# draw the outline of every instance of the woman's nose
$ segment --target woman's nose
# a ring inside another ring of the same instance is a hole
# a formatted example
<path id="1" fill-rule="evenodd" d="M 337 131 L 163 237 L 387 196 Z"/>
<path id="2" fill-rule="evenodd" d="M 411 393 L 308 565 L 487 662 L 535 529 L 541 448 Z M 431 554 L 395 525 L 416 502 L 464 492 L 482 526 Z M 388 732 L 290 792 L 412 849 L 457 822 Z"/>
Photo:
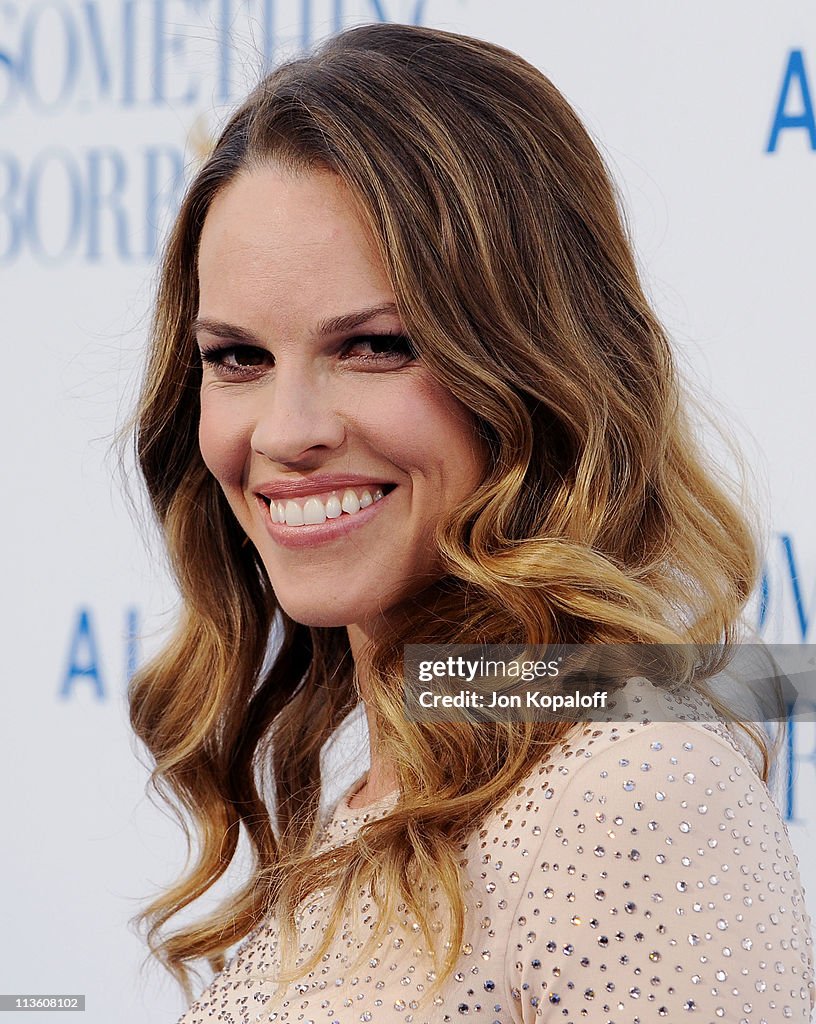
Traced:
<path id="1" fill-rule="evenodd" d="M 273 461 L 282 464 L 297 462 L 310 450 L 324 448 L 334 450 L 341 445 L 345 437 L 345 425 L 330 387 L 322 386 L 307 373 L 277 366 L 274 378 L 267 388 L 259 389 L 255 420 L 251 440 L 252 450 Z"/>

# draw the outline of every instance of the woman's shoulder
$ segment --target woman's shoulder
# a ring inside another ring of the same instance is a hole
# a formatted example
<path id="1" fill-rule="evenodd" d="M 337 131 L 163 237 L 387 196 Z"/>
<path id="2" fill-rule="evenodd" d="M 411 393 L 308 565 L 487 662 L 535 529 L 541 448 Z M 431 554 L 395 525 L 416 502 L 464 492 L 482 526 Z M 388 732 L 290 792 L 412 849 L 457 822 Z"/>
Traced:
<path id="1" fill-rule="evenodd" d="M 631 717 L 575 727 L 485 822 L 478 839 L 487 878 L 508 880 L 506 980 L 520 1006 L 521 1020 L 532 1020 L 543 1002 L 553 1003 L 553 1013 L 577 1014 L 590 1009 L 592 1020 L 640 1013 L 680 1020 L 696 1009 L 713 1019 L 749 1002 L 759 1014 L 778 1015 L 774 1003 L 795 1020 L 808 1020 L 812 990 L 811 928 L 796 858 L 780 815 L 750 756 L 724 722 L 656 718 L 633 711 Z M 629 693 L 648 694 L 648 684 Z"/>
<path id="2" fill-rule="evenodd" d="M 574 796 L 579 785 L 585 786 L 580 795 L 585 804 L 621 800 L 638 802 L 634 794 L 661 783 L 652 798 L 661 803 L 673 803 L 675 796 L 681 804 L 702 788 L 717 784 L 722 792 L 723 776 L 746 777 L 752 789 L 774 803 L 759 773 L 762 759 L 759 747 L 746 731 L 719 718 L 703 696 L 687 693 L 681 696 L 663 690 L 644 679 L 631 679 L 610 703 L 603 719 L 575 724 L 535 767 L 497 811 L 500 816 L 508 805 L 533 799 L 540 805 L 537 820 L 553 815 L 567 793 Z"/>

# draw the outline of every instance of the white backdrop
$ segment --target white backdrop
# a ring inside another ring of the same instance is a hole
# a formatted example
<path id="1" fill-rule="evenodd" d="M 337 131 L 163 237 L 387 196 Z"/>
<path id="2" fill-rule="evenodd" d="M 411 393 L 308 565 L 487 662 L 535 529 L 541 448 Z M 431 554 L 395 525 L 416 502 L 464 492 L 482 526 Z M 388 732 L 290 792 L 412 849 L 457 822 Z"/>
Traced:
<path id="1" fill-rule="evenodd" d="M 138 529 L 123 498 L 111 446 L 114 430 L 130 409 L 140 368 L 158 246 L 181 185 L 225 112 L 238 101 L 263 61 L 279 61 L 338 28 L 368 20 L 414 21 L 490 39 L 517 51 L 546 72 L 578 110 L 601 147 L 624 194 L 647 289 L 677 344 L 683 367 L 710 395 L 743 443 L 765 493 L 769 525 L 763 631 L 769 641 L 816 641 L 816 538 L 810 514 L 816 492 L 811 456 L 816 427 L 812 314 L 816 149 L 816 6 L 811 0 L 660 0 L 504 0 L 291 0 L 3 0 L 0 4 L 0 295 L 6 351 L 0 414 L 7 482 L 3 513 L 5 674 L 0 735 L 3 813 L 0 993 L 86 993 L 86 1020 L 95 1024 L 169 1024 L 184 1009 L 181 995 L 156 967 L 139 971 L 145 947 L 126 925 L 138 908 L 183 867 L 184 843 L 174 823 L 144 798 L 146 776 L 128 729 L 123 695 L 128 674 L 173 617 L 175 599 L 154 540 Z M 816 864 L 807 854 L 814 831 L 816 729 L 797 723 L 791 760 L 779 765 L 780 798 L 815 912 Z M 366 768 L 364 723 L 358 716 L 353 743 L 337 747 L 339 790 Z"/>

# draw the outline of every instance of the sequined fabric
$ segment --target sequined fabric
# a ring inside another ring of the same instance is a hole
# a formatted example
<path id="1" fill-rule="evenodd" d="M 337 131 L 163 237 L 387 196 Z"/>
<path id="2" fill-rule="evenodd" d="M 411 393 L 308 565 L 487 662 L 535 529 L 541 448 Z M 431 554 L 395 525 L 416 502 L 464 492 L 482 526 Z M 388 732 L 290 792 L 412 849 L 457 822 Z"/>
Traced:
<path id="1" fill-rule="evenodd" d="M 463 856 L 463 892 L 468 908 L 458 970 L 434 1001 L 428 999 L 433 967 L 415 926 L 406 916 L 388 926 L 388 940 L 361 970 L 346 969 L 364 940 L 343 929 L 319 968 L 289 987 L 275 984 L 276 930 L 269 920 L 246 938 L 225 968 L 183 1016 L 178 1024 L 261 1024 L 444 1024 L 468 1020 L 497 1024 L 545 1022 L 600 1024 L 695 1024 L 774 1024 L 809 1021 L 814 995 L 811 927 L 795 857 L 783 821 L 751 762 L 751 754 L 721 722 L 651 720 L 647 709 L 664 698 L 644 679 L 626 685 L 631 705 L 613 721 L 579 727 L 475 830 Z M 392 810 L 397 794 L 355 811 L 347 805 L 361 779 L 340 798 L 320 842 L 329 846 L 349 841 L 363 824 Z M 299 939 L 305 952 L 322 932 L 332 894 L 317 892 L 298 912 Z M 377 907 L 361 893 L 361 920 L 370 922 Z"/>

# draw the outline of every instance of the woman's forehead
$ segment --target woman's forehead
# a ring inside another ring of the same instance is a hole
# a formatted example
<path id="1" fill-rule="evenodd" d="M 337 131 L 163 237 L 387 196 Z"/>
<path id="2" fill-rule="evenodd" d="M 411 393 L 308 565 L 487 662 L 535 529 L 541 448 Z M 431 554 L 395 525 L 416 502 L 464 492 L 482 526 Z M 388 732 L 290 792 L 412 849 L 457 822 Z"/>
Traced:
<path id="1" fill-rule="evenodd" d="M 264 237 L 270 247 L 297 244 L 327 244 L 342 236 L 365 236 L 365 231 L 356 211 L 347 187 L 339 176 L 324 170 L 293 173 L 276 164 L 265 164 L 260 166 L 244 169 L 215 195 L 210 205 L 202 231 L 202 245 L 206 239 L 234 238 L 238 234 L 246 238 Z"/>
<path id="2" fill-rule="evenodd" d="M 293 175 L 267 167 L 243 173 L 214 198 L 202 228 L 198 262 L 201 317 L 221 319 L 277 313 L 279 317 L 320 321 L 362 308 L 394 301 L 391 287 L 378 256 L 339 178 L 327 173 Z"/>

